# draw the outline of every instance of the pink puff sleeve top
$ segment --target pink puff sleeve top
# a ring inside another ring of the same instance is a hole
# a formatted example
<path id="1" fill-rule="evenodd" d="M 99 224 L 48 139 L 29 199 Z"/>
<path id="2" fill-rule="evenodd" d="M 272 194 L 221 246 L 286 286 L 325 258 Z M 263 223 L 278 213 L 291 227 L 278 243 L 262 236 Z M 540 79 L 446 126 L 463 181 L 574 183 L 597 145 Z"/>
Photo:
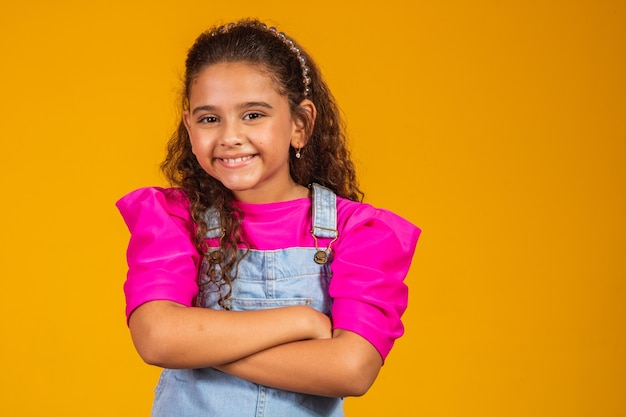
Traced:
<path id="1" fill-rule="evenodd" d="M 401 317 L 407 307 L 408 289 L 404 282 L 409 269 L 420 232 L 418 228 L 402 218 L 389 211 L 338 198 L 338 227 L 340 231 L 340 238 L 334 246 L 332 267 L 333 275 L 329 289 L 330 295 L 333 300 L 332 315 L 334 327 L 349 330 L 362 336 L 375 346 L 384 359 L 392 348 L 394 341 L 402 335 L 404 330 Z"/>
<path id="2" fill-rule="evenodd" d="M 377 349 L 383 359 L 387 356 L 395 340 L 403 334 L 402 316 L 407 306 L 408 290 L 404 280 L 410 266 L 420 230 L 407 221 L 391 212 L 337 197 L 337 223 L 339 238 L 333 245 L 332 276 L 329 292 L 333 300 L 332 313 L 333 327 L 351 331 L 365 338 Z M 183 193 L 175 189 L 145 188 L 133 192 L 119 200 L 117 205 L 131 232 L 131 238 L 127 254 L 129 268 L 125 289 L 127 304 L 127 318 L 139 305 L 152 300 L 170 300 L 190 307 L 198 291 L 196 280 L 201 259 L 193 243 L 193 227 L 188 209 L 188 203 Z M 304 198 L 290 201 L 266 204 L 234 203 L 243 211 L 242 238 L 252 249 L 273 250 L 295 247 L 313 247 L 314 242 L 309 232 L 311 223 L 310 199 Z M 320 247 L 328 243 L 320 239 Z"/>
<path id="3" fill-rule="evenodd" d="M 128 271 L 124 289 L 126 297 L 126 315 L 128 319 L 135 309 L 148 301 L 167 300 L 190 306 L 198 291 L 196 282 L 201 258 L 193 242 L 193 226 L 188 208 L 188 201 L 183 192 L 177 189 L 164 189 L 155 187 L 139 189 L 125 196 L 117 202 L 117 206 L 129 229 L 131 236 L 127 252 Z"/>

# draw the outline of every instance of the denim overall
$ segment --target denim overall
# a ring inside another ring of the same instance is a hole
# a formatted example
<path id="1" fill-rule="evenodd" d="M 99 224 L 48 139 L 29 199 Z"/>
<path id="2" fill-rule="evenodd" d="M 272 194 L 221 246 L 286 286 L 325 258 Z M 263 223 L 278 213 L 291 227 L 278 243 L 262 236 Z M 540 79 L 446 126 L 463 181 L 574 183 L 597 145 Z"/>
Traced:
<path id="1" fill-rule="evenodd" d="M 301 394 L 272 388 L 252 383 L 211 368 L 175 370 L 164 369 L 156 388 L 152 417 L 294 417 L 315 416 L 344 417 L 342 399 Z M 224 302 L 230 311 L 255 310 L 295 305 L 309 305 L 330 316 L 331 300 L 328 295 L 328 286 L 331 276 L 329 263 L 318 264 L 313 258 L 321 253 L 317 248 L 288 248 L 268 251 L 250 250 L 240 263 L 237 277 L 233 282 L 231 297 Z M 312 233 L 315 238 L 336 239 L 338 233 L 336 227 L 336 197 L 333 192 L 313 183 L 312 200 Z M 208 308 L 221 309 L 217 302 L 220 296 L 216 286 L 206 275 L 208 261 L 205 256 L 200 272 L 197 305 Z M 208 230 L 206 238 L 219 238 L 221 234 L 217 212 L 209 209 L 206 214 Z M 329 249 L 321 250 L 330 255 Z"/>

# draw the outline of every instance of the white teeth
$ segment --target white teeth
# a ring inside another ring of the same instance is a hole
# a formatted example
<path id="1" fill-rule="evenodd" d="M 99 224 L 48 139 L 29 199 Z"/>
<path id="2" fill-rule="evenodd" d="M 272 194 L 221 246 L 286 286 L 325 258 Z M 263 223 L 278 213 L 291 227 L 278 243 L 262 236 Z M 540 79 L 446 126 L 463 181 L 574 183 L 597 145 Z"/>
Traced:
<path id="1" fill-rule="evenodd" d="M 234 158 L 222 158 L 223 161 L 227 163 L 239 163 L 250 159 L 254 156 L 249 156 Z"/>

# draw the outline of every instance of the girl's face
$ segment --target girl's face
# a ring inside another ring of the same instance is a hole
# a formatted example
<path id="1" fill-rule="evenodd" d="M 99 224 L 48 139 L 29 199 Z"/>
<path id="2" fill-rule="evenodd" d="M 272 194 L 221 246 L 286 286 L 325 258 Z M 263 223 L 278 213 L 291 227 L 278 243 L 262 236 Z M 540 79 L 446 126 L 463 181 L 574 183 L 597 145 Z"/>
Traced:
<path id="1" fill-rule="evenodd" d="M 283 201 L 306 196 L 308 191 L 294 182 L 289 174 L 289 146 L 300 148 L 306 144 L 303 124 L 292 117 L 287 98 L 278 93 L 274 83 L 267 73 L 256 66 L 246 63 L 236 62 L 212 64 L 201 71 L 191 85 L 189 99 L 189 110 L 184 113 L 183 119 L 191 140 L 192 150 L 202 168 L 234 193 L 236 200 L 252 203 L 262 203 Z M 306 100 L 300 105 L 314 108 L 310 101 Z"/>

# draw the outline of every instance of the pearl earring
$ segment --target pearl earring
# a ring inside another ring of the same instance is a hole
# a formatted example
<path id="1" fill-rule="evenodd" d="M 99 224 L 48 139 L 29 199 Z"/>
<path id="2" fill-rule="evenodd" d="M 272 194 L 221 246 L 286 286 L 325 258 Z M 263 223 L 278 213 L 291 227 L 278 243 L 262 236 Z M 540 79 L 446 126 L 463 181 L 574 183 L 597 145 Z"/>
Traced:
<path id="1" fill-rule="evenodd" d="M 297 159 L 300 159 L 301 157 L 300 149 L 302 148 L 298 148 L 295 155 Z"/>

